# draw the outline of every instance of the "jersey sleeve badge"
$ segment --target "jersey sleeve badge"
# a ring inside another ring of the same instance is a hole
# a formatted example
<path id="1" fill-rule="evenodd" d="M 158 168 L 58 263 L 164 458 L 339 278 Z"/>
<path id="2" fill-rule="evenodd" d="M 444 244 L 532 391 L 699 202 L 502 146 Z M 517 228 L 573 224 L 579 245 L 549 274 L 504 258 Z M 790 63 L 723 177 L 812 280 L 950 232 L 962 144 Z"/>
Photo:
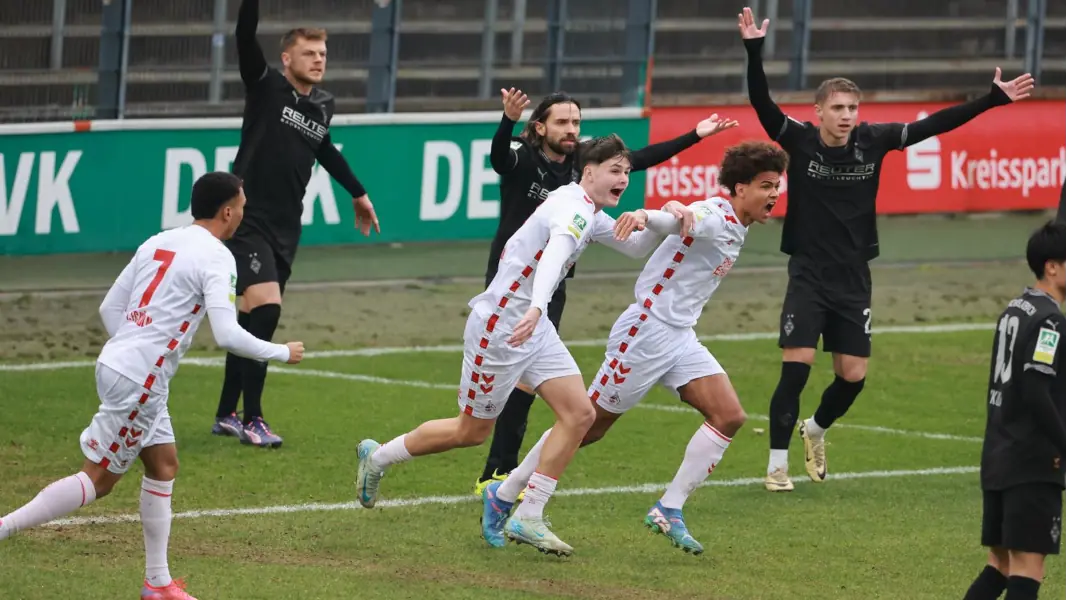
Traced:
<path id="1" fill-rule="evenodd" d="M 586 219 L 579 214 L 576 213 L 573 218 L 571 223 L 568 226 L 568 231 L 577 238 L 580 238 L 588 224 Z"/>
<path id="2" fill-rule="evenodd" d="M 229 300 L 232 304 L 236 302 L 236 294 L 237 278 L 236 274 L 231 273 L 230 278 L 230 283 Z"/>
<path id="3" fill-rule="evenodd" d="M 1050 329 L 1043 327 L 1039 330 L 1039 334 L 1032 359 L 1036 362 L 1052 365 L 1054 362 L 1056 353 L 1060 339 L 1060 333 Z"/>

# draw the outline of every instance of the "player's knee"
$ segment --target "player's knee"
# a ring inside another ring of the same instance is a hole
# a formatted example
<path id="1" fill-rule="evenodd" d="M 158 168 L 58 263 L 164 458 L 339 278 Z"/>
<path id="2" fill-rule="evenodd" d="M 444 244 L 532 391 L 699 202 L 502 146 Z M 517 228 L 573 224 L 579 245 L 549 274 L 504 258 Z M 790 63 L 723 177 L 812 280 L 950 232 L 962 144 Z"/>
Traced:
<path id="1" fill-rule="evenodd" d="M 482 445 L 489 437 L 493 429 L 493 421 L 479 421 L 467 424 L 472 426 L 462 426 L 457 429 L 454 436 L 453 445 L 458 448 L 476 447 Z"/>
<path id="2" fill-rule="evenodd" d="M 850 383 L 863 385 L 866 375 L 866 364 L 862 365 L 848 366 L 842 369 L 840 373 L 837 373 L 838 377 Z"/>
<path id="3" fill-rule="evenodd" d="M 806 364 L 810 366 L 814 364 L 815 358 L 815 348 L 807 348 L 787 347 L 783 349 L 782 362 L 796 362 Z"/>
<path id="4" fill-rule="evenodd" d="M 176 456 L 171 459 L 155 463 L 150 468 L 147 464 L 145 467 L 145 476 L 156 481 L 173 481 L 177 476 L 179 469 L 179 463 Z"/>
<path id="5" fill-rule="evenodd" d="M 1009 575 L 1010 560 L 1008 551 L 1006 549 L 998 547 L 990 548 L 989 559 L 989 565 L 995 568 L 1005 576 Z"/>
<path id="6" fill-rule="evenodd" d="M 106 470 L 102 473 L 95 473 L 91 472 L 87 473 L 92 481 L 95 492 L 95 498 L 100 499 L 110 494 L 120 477 L 110 475 Z"/>

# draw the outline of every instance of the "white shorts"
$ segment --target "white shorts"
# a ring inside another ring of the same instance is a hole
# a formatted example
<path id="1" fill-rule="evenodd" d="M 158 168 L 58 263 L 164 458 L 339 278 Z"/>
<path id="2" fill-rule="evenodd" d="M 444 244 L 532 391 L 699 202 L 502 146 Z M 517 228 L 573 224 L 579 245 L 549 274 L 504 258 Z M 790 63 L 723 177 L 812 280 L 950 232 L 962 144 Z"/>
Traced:
<path id="1" fill-rule="evenodd" d="M 96 380 L 97 390 L 101 403 L 89 426 L 80 435 L 80 445 L 86 458 L 113 473 L 121 475 L 126 472 L 144 447 L 176 443 L 165 396 L 150 392 L 143 385 L 125 377 L 108 367 L 98 363 L 96 367 Z"/>
<path id="2" fill-rule="evenodd" d="M 716 359 L 698 339 L 692 328 L 678 328 L 667 325 L 648 314 L 638 305 L 632 305 L 616 321 L 611 331 L 603 363 L 588 390 L 590 398 L 606 411 L 617 414 L 624 413 L 637 404 L 647 394 L 654 384 L 659 383 L 676 395 L 679 388 L 696 379 L 725 372 Z"/>
<path id="3" fill-rule="evenodd" d="M 560 339 L 555 328 L 545 315 L 541 317 L 531 338 L 519 347 L 511 347 L 506 342 L 512 331 L 497 325 L 495 319 L 490 326 L 491 311 L 475 307 L 468 318 L 464 335 L 464 353 L 458 400 L 459 407 L 463 413 L 482 419 L 494 419 L 499 416 L 516 385 L 520 382 L 534 389 L 551 379 L 580 374 L 578 366 Z"/>

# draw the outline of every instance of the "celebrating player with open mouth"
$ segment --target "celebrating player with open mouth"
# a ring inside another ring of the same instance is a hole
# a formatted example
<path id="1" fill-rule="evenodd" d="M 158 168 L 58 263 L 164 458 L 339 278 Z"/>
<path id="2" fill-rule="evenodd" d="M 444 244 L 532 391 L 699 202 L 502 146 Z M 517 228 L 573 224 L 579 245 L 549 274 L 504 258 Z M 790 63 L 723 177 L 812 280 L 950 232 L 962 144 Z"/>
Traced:
<path id="1" fill-rule="evenodd" d="M 569 556 L 573 549 L 549 530 L 541 512 L 595 416 L 578 367 L 544 312 L 553 292 L 590 243 L 599 241 L 631 256 L 644 256 L 658 239 L 644 231 L 623 241 L 614 239 L 615 221 L 601 210 L 616 206 L 629 181 L 629 153 L 621 139 L 615 135 L 584 142 L 580 150 L 581 181 L 556 189 L 505 245 L 497 273 L 485 291 L 468 302 L 471 309 L 464 335 L 464 354 L 458 401 L 460 410 L 458 417 L 427 422 L 381 446 L 370 439 L 359 443 L 357 487 L 360 504 L 368 508 L 375 506 L 380 481 L 387 468 L 415 457 L 483 444 L 512 391 L 521 380 L 545 400 L 556 415 L 555 428 L 545 443 L 537 469 L 525 493 L 525 503 L 536 508 L 507 522 L 507 535 L 516 541 L 532 545 L 543 552 Z"/>
<path id="2" fill-rule="evenodd" d="M 738 258 L 750 224 L 766 222 L 778 198 L 779 184 L 789 162 L 785 151 L 768 142 L 748 141 L 727 149 L 721 165 L 720 183 L 731 192 L 728 199 L 715 197 L 692 204 L 694 224 L 683 224 L 682 234 L 669 235 L 650 258 L 636 282 L 634 303 L 618 318 L 611 331 L 602 367 L 587 392 L 595 407 L 596 419 L 581 444 L 598 442 L 620 417 L 639 402 L 657 382 L 703 414 L 705 421 L 689 441 L 682 464 L 666 492 L 646 516 L 645 525 L 667 536 L 675 546 L 699 555 L 704 547 L 690 535 L 681 512 L 687 497 L 711 474 L 745 420 L 745 414 L 724 369 L 697 337 L 694 328 L 706 304 Z M 492 482 L 483 493 L 482 533 L 491 546 L 501 546 L 505 522 L 520 492 L 537 467 L 550 429 L 504 482 Z M 634 226 L 666 235 L 677 229 L 676 217 L 662 211 L 639 211 L 620 217 L 616 230 L 624 237 Z M 529 492 L 514 513 L 519 518 L 530 512 Z M 674 212 L 670 202 L 665 208 Z"/>

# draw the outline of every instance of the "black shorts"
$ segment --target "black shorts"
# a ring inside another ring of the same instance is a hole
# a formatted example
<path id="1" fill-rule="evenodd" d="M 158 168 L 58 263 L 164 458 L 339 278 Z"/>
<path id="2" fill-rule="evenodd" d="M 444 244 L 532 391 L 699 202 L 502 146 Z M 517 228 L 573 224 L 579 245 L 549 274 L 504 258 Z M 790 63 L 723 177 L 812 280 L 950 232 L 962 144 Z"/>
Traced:
<path id="1" fill-rule="evenodd" d="M 234 256 L 237 270 L 237 279 L 236 294 L 240 297 L 249 286 L 261 283 L 277 282 L 283 294 L 287 282 L 291 274 L 291 266 L 288 260 L 259 233 L 250 229 L 239 229 L 235 235 L 224 243 Z"/>
<path id="2" fill-rule="evenodd" d="M 553 295 L 547 307 L 547 314 L 550 321 L 559 333 L 563 311 L 566 301 L 566 278 L 559 285 Z M 487 288 L 495 277 L 496 273 L 494 269 L 494 265 L 490 265 L 490 270 L 486 272 L 485 284 Z"/>
<path id="3" fill-rule="evenodd" d="M 789 282 L 780 317 L 779 348 L 817 348 L 821 336 L 824 351 L 860 357 L 869 357 L 871 353 L 871 278 L 869 266 L 865 263 L 850 265 L 835 265 L 816 263 L 794 257 L 789 260 Z"/>
<path id="4" fill-rule="evenodd" d="M 983 491 L 983 510 L 981 540 L 982 546 L 1047 555 L 1056 555 L 1060 554 L 1063 507 L 1063 491 L 1061 485 L 1048 483 L 1023 484 L 999 491 Z"/>

